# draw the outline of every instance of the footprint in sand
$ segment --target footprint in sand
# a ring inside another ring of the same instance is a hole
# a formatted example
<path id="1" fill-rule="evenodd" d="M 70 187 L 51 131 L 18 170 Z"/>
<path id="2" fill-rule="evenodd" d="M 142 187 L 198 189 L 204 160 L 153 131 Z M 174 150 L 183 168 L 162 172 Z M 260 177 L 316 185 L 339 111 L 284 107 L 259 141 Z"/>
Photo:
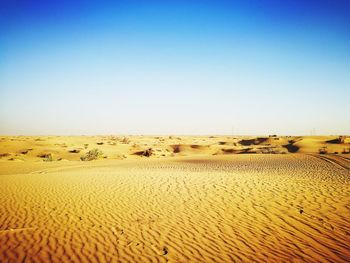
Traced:
<path id="1" fill-rule="evenodd" d="M 168 248 L 164 246 L 163 249 L 163 255 L 167 255 L 169 253 Z"/>

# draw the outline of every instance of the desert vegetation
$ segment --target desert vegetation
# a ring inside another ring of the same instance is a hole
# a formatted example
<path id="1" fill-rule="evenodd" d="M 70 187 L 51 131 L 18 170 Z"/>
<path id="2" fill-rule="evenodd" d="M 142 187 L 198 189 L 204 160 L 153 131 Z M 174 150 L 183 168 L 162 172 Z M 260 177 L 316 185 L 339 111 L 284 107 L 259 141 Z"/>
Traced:
<path id="1" fill-rule="evenodd" d="M 79 158 L 83 161 L 89 161 L 96 160 L 102 157 L 103 156 L 103 152 L 98 149 L 94 148 L 96 149 L 93 149 L 89 151 L 83 156 L 82 156 Z"/>
<path id="2" fill-rule="evenodd" d="M 53 161 L 53 157 L 51 153 L 42 153 L 44 154 L 39 154 L 38 157 L 41 158 L 42 158 L 42 160 L 46 162 L 50 162 Z"/>
<path id="3" fill-rule="evenodd" d="M 328 153 L 327 146 L 324 146 L 319 149 L 319 154 L 327 154 Z"/>

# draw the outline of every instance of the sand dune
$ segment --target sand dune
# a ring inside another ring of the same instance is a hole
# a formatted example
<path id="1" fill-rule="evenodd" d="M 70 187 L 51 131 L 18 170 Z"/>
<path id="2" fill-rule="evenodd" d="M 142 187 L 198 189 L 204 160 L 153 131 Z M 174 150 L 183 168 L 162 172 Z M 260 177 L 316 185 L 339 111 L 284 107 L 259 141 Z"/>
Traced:
<path id="1" fill-rule="evenodd" d="M 287 154 L 216 154 L 221 149 L 243 149 L 247 147 L 262 147 L 275 141 L 278 149 L 289 143 L 296 144 L 303 150 L 303 141 L 317 140 L 317 145 L 324 145 L 329 138 L 301 138 L 298 142 L 288 142 L 297 138 L 268 139 L 248 146 L 238 144 L 243 138 L 204 137 L 178 138 L 130 137 L 127 141 L 122 137 L 114 140 L 110 137 L 44 137 L 39 138 L 7 137 L 0 142 L 2 153 L 10 153 L 0 160 L 0 262 L 63 262 L 228 262 L 238 261 L 251 262 L 283 262 L 297 261 L 348 262 L 350 258 L 349 246 L 350 240 L 350 173 L 350 154 L 318 154 L 314 152 Z M 109 157 L 96 161 L 86 162 L 80 161 L 80 155 L 92 148 L 98 148 Z M 134 149 L 152 149 L 153 153 L 150 157 L 134 155 Z M 53 160 L 44 162 L 38 154 L 53 154 Z M 347 147 L 345 142 L 331 146 Z M 180 145 L 179 152 L 174 151 L 173 145 Z M 70 161 L 56 161 L 58 157 Z M 78 148 L 80 152 L 69 152 Z"/>
<path id="2" fill-rule="evenodd" d="M 144 156 L 158 158 L 173 156 L 212 155 L 220 155 L 248 153 L 265 153 L 269 154 L 273 153 L 277 154 L 284 153 L 317 153 L 321 152 L 333 154 L 350 154 L 350 138 L 345 136 L 271 136 L 244 136 L 212 136 L 208 137 L 202 136 L 180 136 L 176 137 L 168 136 L 76 136 L 69 137 L 57 136 L 27 137 L 21 136 L 2 136 L 0 139 L 0 161 L 5 161 L 9 160 L 14 161 L 59 161 L 63 160 L 78 161 L 90 150 L 97 149 L 102 152 L 101 158 L 112 159 L 136 158 Z M 151 154 L 143 154 L 143 152 L 150 150 Z"/>

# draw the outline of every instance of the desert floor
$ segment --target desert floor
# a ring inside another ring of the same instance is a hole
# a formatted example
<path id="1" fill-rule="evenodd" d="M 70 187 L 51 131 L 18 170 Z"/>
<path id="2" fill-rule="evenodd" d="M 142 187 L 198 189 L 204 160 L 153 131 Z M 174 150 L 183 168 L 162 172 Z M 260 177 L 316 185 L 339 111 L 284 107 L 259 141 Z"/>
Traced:
<path id="1" fill-rule="evenodd" d="M 0 262 L 197 262 L 288 262 L 292 261 L 325 262 L 350 262 L 350 158 L 348 137 L 218 137 L 153 137 L 135 136 L 131 137 L 97 136 L 62 137 L 52 136 L 33 137 L 19 136 L 1 136 L 0 144 Z M 80 161 L 82 157 L 95 148 L 102 152 L 92 161 Z"/>

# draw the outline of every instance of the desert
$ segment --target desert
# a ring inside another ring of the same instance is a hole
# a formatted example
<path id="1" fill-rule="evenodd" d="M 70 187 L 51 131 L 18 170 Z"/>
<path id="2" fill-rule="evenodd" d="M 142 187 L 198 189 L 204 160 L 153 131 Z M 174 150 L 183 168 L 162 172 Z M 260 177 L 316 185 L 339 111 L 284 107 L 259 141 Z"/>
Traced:
<path id="1" fill-rule="evenodd" d="M 350 1 L 207 0 L 203 1 L 84 1 L 52 0 L 4 1 L 0 2 L 0 263 L 103 262 L 139 263 L 154 262 L 193 263 L 259 262 L 350 262 L 350 73 Z"/>
<path id="2" fill-rule="evenodd" d="M 349 248 L 350 238 L 350 153 L 350 139 L 346 136 L 269 136 L 0 136 L 0 262 L 243 262 L 348 262 L 350 258 Z"/>

